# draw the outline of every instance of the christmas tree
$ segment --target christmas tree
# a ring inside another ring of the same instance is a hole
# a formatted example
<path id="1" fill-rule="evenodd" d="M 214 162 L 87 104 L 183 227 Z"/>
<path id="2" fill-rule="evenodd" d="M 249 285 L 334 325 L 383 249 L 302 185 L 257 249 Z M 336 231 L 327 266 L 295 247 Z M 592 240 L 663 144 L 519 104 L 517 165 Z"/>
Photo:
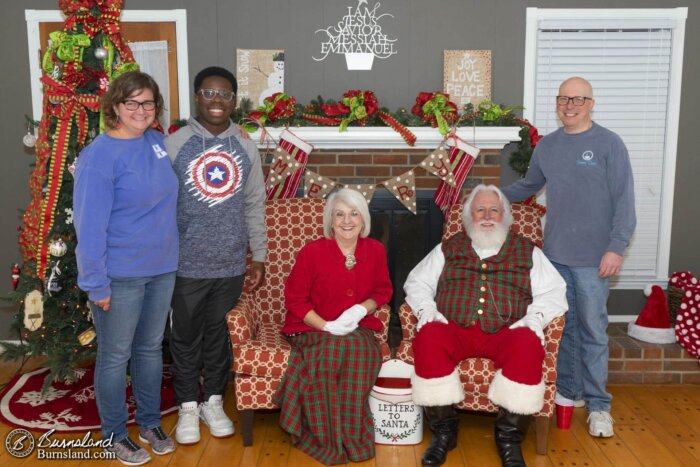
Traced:
<path id="1" fill-rule="evenodd" d="M 47 364 L 51 369 L 47 383 L 52 379 L 71 379 L 73 369 L 79 361 L 91 358 L 95 353 L 95 335 L 85 294 L 77 287 L 77 270 L 75 254 L 76 238 L 72 218 L 73 165 L 81 150 L 99 134 L 102 129 L 99 98 L 118 74 L 139 69 L 120 31 L 120 17 L 124 0 L 59 0 L 58 4 L 66 17 L 62 30 L 51 32 L 49 45 L 42 61 L 43 108 L 35 148 L 35 166 L 29 181 L 31 200 L 22 217 L 19 242 L 23 262 L 19 272 L 15 267 L 13 274 L 20 273 L 13 298 L 19 303 L 19 309 L 12 326 L 20 333 L 20 345 L 5 345 L 4 360 L 19 359 L 26 355 L 48 357 Z"/>

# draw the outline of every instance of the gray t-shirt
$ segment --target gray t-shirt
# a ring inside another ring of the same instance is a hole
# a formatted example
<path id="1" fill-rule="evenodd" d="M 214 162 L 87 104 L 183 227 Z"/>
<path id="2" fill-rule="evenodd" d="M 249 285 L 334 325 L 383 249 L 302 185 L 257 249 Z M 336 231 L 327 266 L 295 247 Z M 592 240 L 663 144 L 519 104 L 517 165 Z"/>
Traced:
<path id="1" fill-rule="evenodd" d="M 561 128 L 543 138 L 535 148 L 526 177 L 501 190 L 511 202 L 519 201 L 533 195 L 546 185 L 547 193 L 547 219 L 544 235 L 544 252 L 551 261 L 574 267 L 598 267 L 605 252 L 610 251 L 622 255 L 636 226 L 633 179 L 628 152 L 621 138 L 613 132 L 593 122 L 589 130 L 576 134 L 568 134 Z"/>

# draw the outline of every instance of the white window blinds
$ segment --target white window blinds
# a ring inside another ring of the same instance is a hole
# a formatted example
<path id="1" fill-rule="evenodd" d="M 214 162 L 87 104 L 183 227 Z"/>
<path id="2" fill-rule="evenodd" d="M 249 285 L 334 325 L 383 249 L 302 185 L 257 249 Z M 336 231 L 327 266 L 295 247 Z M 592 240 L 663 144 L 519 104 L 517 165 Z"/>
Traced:
<path id="1" fill-rule="evenodd" d="M 629 288 L 667 278 L 670 231 L 670 216 L 663 210 L 672 208 L 673 177 L 669 185 L 664 171 L 669 169 L 669 149 L 674 151 L 672 164 L 675 173 L 675 142 L 678 128 L 668 128 L 677 123 L 678 108 L 671 106 L 671 91 L 675 78 L 680 85 L 680 76 L 673 76 L 674 40 L 676 22 L 659 18 L 606 18 L 584 19 L 570 13 L 571 17 L 541 19 L 536 21 L 535 50 L 530 54 L 531 64 L 525 64 L 534 74 L 530 94 L 530 108 L 526 115 L 537 127 L 542 135 L 549 133 L 561 126 L 555 112 L 555 96 L 562 81 L 571 76 L 581 76 L 591 81 L 596 101 L 593 120 L 619 134 L 629 150 L 635 183 L 637 226 L 625 258 L 618 287 Z M 669 133 L 673 138 L 673 146 L 669 146 Z M 670 112 L 675 112 L 675 119 L 670 117 Z"/>

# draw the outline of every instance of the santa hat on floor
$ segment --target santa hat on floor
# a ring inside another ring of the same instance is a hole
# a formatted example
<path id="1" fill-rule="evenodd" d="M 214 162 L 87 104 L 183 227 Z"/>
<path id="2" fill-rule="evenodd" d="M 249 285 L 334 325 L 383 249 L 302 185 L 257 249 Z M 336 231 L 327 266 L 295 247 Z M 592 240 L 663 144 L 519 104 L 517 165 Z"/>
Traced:
<path id="1" fill-rule="evenodd" d="M 648 298 L 647 302 L 635 322 L 630 322 L 628 326 L 628 334 L 634 338 L 646 342 L 662 344 L 676 342 L 674 328 L 670 326 L 670 316 L 665 293 L 661 287 L 655 285 L 653 286 L 647 286 L 644 291 Z"/>

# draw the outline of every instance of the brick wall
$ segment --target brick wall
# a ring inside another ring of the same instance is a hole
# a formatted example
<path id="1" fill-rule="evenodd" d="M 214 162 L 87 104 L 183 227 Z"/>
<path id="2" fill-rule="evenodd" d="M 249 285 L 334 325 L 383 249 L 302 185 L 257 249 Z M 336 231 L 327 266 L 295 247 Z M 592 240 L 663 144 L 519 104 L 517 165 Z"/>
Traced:
<path id="1" fill-rule="evenodd" d="M 678 344 L 651 344 L 631 338 L 627 334 L 627 324 L 619 323 L 613 323 L 608 327 L 609 343 L 609 383 L 650 384 L 700 384 L 700 367 L 697 359 L 693 357 Z"/>
<path id="2" fill-rule="evenodd" d="M 309 156 L 307 168 L 340 183 L 349 184 L 373 184 L 380 185 L 382 181 L 401 174 L 415 167 L 416 189 L 436 189 L 441 180 L 419 168 L 419 163 L 429 155 L 431 151 L 424 149 L 373 149 L 371 150 L 340 151 L 334 150 L 314 150 Z M 463 188 L 470 188 L 480 183 L 487 183 L 500 185 L 500 150 L 486 150 L 481 152 L 477 160 L 471 170 Z M 264 171 L 267 175 L 272 156 L 268 153 L 265 157 Z"/>

